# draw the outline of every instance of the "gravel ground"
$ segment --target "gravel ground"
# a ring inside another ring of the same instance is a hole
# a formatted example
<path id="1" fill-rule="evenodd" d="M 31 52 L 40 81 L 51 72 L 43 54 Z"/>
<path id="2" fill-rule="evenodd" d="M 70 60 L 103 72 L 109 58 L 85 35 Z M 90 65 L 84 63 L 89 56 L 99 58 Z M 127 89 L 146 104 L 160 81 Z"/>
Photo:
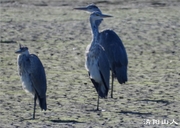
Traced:
<path id="1" fill-rule="evenodd" d="M 0 82 L 1 87 L 0 96 L 0 127 L 4 128 L 15 127 L 34 127 L 38 128 L 47 127 L 61 127 L 94 128 L 98 127 L 133 128 L 138 128 L 142 127 L 149 128 L 176 128 L 180 127 L 180 30 L 180 0 L 174 0 L 171 1 L 165 0 L 158 1 L 154 0 L 122 0 L 102 1 L 100 0 L 95 2 L 91 0 L 85 2 L 82 0 L 69 1 L 61 0 L 38 0 L 34 1 L 24 0 L 1 0 L 0 11 L 0 28 L 1 32 L 0 53 L 0 73 L 1 71 Z M 97 99 L 97 94 L 92 84 L 84 67 L 84 54 L 86 47 L 91 41 L 91 34 L 89 22 L 89 14 L 81 11 L 73 10 L 74 7 L 83 6 L 94 2 L 106 14 L 114 15 L 112 17 L 103 21 L 100 27 L 100 30 L 109 28 L 115 31 L 121 38 L 127 51 L 129 60 L 128 74 L 129 81 L 125 84 L 121 85 L 115 80 L 114 93 L 114 98 L 100 99 L 100 107 L 105 111 L 95 111 Z M 28 47 L 31 53 L 37 54 L 41 60 L 46 70 L 48 87 L 47 94 L 47 104 L 48 110 L 45 112 L 41 112 L 39 107 L 37 107 L 36 116 L 36 120 L 31 120 L 33 108 L 33 97 L 22 89 L 20 80 L 17 70 L 17 56 L 14 52 L 18 49 L 18 42 Z"/>

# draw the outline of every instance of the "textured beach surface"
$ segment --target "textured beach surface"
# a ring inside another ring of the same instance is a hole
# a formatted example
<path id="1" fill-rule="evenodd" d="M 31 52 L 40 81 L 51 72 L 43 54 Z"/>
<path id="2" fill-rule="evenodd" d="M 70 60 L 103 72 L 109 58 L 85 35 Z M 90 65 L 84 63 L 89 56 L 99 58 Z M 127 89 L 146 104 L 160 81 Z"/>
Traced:
<path id="1" fill-rule="evenodd" d="M 0 37 L 1 35 L 0 49 L 0 127 L 31 127 L 39 128 L 46 127 L 58 127 L 97 128 L 95 127 L 138 128 L 143 127 L 148 128 L 165 127 L 176 128 L 180 127 L 180 0 L 156 0 L 116 0 L 108 1 L 100 0 L 95 2 L 91 0 L 85 2 L 82 0 L 67 1 L 63 0 L 1 0 L 0 11 Z M 114 93 L 114 99 L 109 94 L 107 99 L 100 99 L 100 109 L 104 111 L 95 111 L 97 102 L 97 94 L 89 78 L 84 66 L 86 46 L 91 42 L 91 34 L 89 20 L 89 14 L 82 11 L 73 10 L 74 7 L 84 6 L 94 2 L 101 9 L 103 13 L 113 15 L 112 18 L 104 19 L 99 29 L 112 29 L 119 35 L 122 40 L 127 51 L 129 60 L 128 71 L 128 83 L 121 85 L 115 80 Z M 37 106 L 36 115 L 36 119 L 32 121 L 33 103 L 33 97 L 22 89 L 20 78 L 17 71 L 17 54 L 13 53 L 19 48 L 18 43 L 27 46 L 30 52 L 36 54 L 41 60 L 45 68 L 47 79 L 47 106 L 48 108 L 46 112 L 41 112 L 39 106 Z"/>

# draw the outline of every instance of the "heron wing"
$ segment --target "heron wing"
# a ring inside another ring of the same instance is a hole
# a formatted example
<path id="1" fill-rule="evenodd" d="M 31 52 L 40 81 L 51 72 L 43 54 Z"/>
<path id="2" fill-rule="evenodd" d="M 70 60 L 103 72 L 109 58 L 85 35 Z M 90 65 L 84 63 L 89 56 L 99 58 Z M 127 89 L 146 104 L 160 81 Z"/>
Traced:
<path id="1" fill-rule="evenodd" d="M 109 61 L 111 69 L 115 74 L 118 79 L 118 81 L 121 83 L 125 83 L 123 82 L 127 81 L 127 71 L 128 59 L 126 51 L 124 46 L 121 40 L 115 32 L 111 30 L 106 30 L 102 32 L 101 31 L 100 38 L 100 42 L 105 49 L 105 51 Z"/>
<path id="2" fill-rule="evenodd" d="M 98 63 L 99 67 L 99 71 L 100 71 L 105 81 L 106 85 L 110 85 L 109 84 L 109 79 L 110 71 L 109 73 L 110 68 L 109 70 L 109 65 L 107 57 L 105 53 L 103 52 L 105 51 L 103 51 L 99 58 L 99 62 Z M 110 88 L 108 86 L 106 87 Z"/>
<path id="3" fill-rule="evenodd" d="M 106 54 L 105 55 L 104 50 L 101 50 L 100 56 L 99 57 L 98 64 L 99 70 L 103 84 L 102 86 L 101 84 L 101 90 L 106 90 L 104 92 L 106 97 L 108 95 L 109 87 L 109 83 L 110 71 L 109 64 Z"/>
<path id="4" fill-rule="evenodd" d="M 124 46 L 121 40 L 115 32 L 111 30 L 106 30 L 102 32 L 101 37 L 101 42 L 100 42 L 105 49 L 106 52 L 108 57 L 112 58 L 114 64 L 115 62 L 117 66 L 127 66 L 128 64 L 128 60 L 126 51 Z"/>
<path id="5" fill-rule="evenodd" d="M 33 86 L 35 90 L 38 94 L 41 97 L 39 98 L 43 98 L 47 96 L 45 95 L 46 93 L 47 86 L 46 85 L 46 77 L 45 73 L 44 68 L 40 60 L 36 55 L 32 54 L 31 54 L 29 59 L 30 61 L 30 65 L 31 65 L 28 71 L 29 71 L 30 77 L 33 84 Z"/>

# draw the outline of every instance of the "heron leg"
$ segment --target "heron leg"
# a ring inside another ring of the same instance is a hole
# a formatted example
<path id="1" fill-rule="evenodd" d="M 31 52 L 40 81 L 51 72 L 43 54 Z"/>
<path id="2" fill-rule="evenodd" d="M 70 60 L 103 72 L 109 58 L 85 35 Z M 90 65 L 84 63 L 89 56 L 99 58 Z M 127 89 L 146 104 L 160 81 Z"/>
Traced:
<path id="1" fill-rule="evenodd" d="M 34 99 L 34 108 L 33 115 L 33 119 L 35 119 L 35 114 L 36 104 L 37 96 L 35 92 Z"/>
<path id="2" fill-rule="evenodd" d="M 98 94 L 97 106 L 97 112 L 99 109 L 99 96 Z"/>
<path id="3" fill-rule="evenodd" d="M 100 86 L 98 84 L 98 93 L 97 106 L 97 111 L 99 111 L 99 94 Z"/>
<path id="4" fill-rule="evenodd" d="M 113 89 L 114 77 L 114 73 L 112 71 L 112 79 L 111 92 L 111 98 L 113 98 Z"/>

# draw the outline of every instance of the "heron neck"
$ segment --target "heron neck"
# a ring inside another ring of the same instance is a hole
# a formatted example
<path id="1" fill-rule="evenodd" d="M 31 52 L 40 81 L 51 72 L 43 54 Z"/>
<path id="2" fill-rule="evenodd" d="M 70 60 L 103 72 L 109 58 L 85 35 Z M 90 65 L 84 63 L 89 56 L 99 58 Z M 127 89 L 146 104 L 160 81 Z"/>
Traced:
<path id="1" fill-rule="evenodd" d="M 22 53 L 20 54 L 28 56 L 29 55 L 29 51 L 28 50 Z"/>
<path id="2" fill-rule="evenodd" d="M 93 20 L 90 18 L 91 27 L 93 39 L 93 43 L 94 41 L 95 43 L 98 36 L 99 32 L 98 28 L 99 24 L 100 23 Z"/>
<path id="3" fill-rule="evenodd" d="M 96 20 L 95 23 L 98 27 L 99 26 L 103 20 L 103 19 L 99 20 Z"/>

